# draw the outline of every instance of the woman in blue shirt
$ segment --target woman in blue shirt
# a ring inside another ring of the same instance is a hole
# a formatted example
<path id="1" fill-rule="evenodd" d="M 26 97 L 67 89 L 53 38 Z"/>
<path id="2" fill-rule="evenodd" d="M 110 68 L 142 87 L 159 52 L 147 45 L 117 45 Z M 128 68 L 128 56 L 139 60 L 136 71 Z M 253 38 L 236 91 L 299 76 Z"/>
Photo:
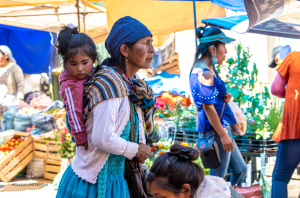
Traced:
<path id="1" fill-rule="evenodd" d="M 197 49 L 195 62 L 191 72 L 190 81 L 190 86 L 193 99 L 197 109 L 197 115 L 200 119 L 197 119 L 197 129 L 200 133 L 203 129 L 203 132 L 214 129 L 216 132 L 215 138 L 218 144 L 222 163 L 220 167 L 216 169 L 210 169 L 210 175 L 218 176 L 224 178 L 226 175 L 228 167 L 232 173 L 231 180 L 232 184 L 235 179 L 240 179 L 240 184 L 244 182 L 246 171 L 246 164 L 231 134 L 231 125 L 236 123 L 234 116 L 229 106 L 226 102 L 230 102 L 231 94 L 227 93 L 224 81 L 220 77 L 214 65 L 218 64 L 222 64 L 226 57 L 227 51 L 225 45 L 236 40 L 228 37 L 219 29 L 214 27 L 207 28 L 201 27 L 197 29 L 197 36 L 200 42 L 200 44 Z M 225 105 L 223 114 L 221 120 L 220 117 L 224 102 L 226 103 Z M 200 122 L 202 129 L 200 128 Z"/>

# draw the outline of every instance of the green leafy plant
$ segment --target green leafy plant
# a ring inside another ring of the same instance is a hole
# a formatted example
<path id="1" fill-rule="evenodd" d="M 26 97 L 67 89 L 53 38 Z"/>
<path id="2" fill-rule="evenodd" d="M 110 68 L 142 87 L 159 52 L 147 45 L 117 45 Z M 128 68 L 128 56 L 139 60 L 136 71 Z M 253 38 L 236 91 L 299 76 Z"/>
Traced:
<path id="1" fill-rule="evenodd" d="M 238 103 L 248 120 L 247 124 L 248 132 L 254 133 L 259 130 L 262 131 L 266 126 L 265 111 L 266 113 L 268 101 L 270 98 L 269 92 L 267 86 L 262 85 L 262 83 L 258 83 L 258 71 L 255 62 L 251 68 L 249 65 L 249 61 L 252 56 L 250 53 L 249 48 L 244 49 L 241 43 L 236 46 L 237 58 L 229 58 L 226 62 L 228 66 L 225 65 L 219 66 L 216 68 L 220 73 L 221 69 L 228 71 L 226 77 L 226 82 L 227 92 L 232 93 L 233 101 Z"/>
<path id="2" fill-rule="evenodd" d="M 268 115 L 266 117 L 266 126 L 269 132 L 274 133 L 276 130 L 281 120 L 282 115 L 283 111 L 283 106 L 282 104 L 278 104 L 276 99 L 274 98 L 273 98 L 270 106 Z"/>
<path id="3" fill-rule="evenodd" d="M 72 140 L 70 134 L 63 134 L 61 139 L 62 139 L 61 148 L 58 152 L 58 153 L 61 157 L 62 158 L 67 158 L 69 159 L 74 157 L 75 155 L 76 149 L 76 145 Z"/>
<path id="4" fill-rule="evenodd" d="M 180 124 L 182 128 L 184 128 L 195 129 L 196 127 L 196 118 L 197 112 L 194 106 L 192 104 L 190 107 L 183 109 L 182 118 L 180 120 Z"/>
<path id="5" fill-rule="evenodd" d="M 194 163 L 195 163 L 202 167 L 204 171 L 205 175 L 209 175 L 209 169 L 208 168 L 204 168 L 203 165 L 200 155 L 197 160 L 194 161 Z"/>
<path id="6" fill-rule="evenodd" d="M 181 119 L 183 113 L 183 109 L 182 102 L 177 102 L 173 104 L 172 105 L 170 109 L 166 103 L 165 106 L 165 111 L 167 111 L 171 116 L 171 118 L 177 130 L 178 128 L 180 119 Z"/>

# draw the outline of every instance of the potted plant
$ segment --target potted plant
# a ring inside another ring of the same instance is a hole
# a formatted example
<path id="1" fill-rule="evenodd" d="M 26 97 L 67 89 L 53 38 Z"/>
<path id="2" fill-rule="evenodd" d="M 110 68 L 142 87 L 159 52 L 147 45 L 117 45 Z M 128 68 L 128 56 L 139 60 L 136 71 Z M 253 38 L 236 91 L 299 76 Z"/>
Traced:
<path id="1" fill-rule="evenodd" d="M 232 100 L 238 104 L 247 118 L 247 133 L 251 133 L 249 137 L 235 137 L 238 145 L 243 145 L 244 141 L 248 142 L 255 144 L 255 133 L 261 134 L 265 130 L 266 124 L 266 114 L 268 103 L 270 97 L 269 92 L 267 87 L 258 81 L 258 71 L 255 63 L 251 66 L 249 65 L 250 59 L 252 56 L 250 53 L 249 48 L 244 49 L 241 43 L 236 46 L 237 57 L 227 59 L 227 65 L 217 66 L 217 71 L 225 70 L 226 74 L 226 82 L 227 92 L 232 93 Z M 246 151 L 247 150 L 246 145 L 244 143 Z M 249 138 L 253 140 L 252 142 Z"/>

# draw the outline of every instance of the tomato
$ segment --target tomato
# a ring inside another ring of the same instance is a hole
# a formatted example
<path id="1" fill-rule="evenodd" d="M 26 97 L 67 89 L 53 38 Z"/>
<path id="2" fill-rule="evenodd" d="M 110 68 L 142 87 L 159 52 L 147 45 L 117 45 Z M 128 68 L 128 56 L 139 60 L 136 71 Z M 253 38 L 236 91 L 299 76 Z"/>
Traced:
<path id="1" fill-rule="evenodd" d="M 10 147 L 8 146 L 10 145 L 6 144 L 4 146 L 6 150 Z"/>
<path id="2" fill-rule="evenodd" d="M 14 142 L 17 140 L 14 138 L 13 138 L 9 141 Z"/>
<path id="3" fill-rule="evenodd" d="M 12 151 L 13 149 L 14 151 L 14 146 L 11 146 L 9 149 Z"/>
<path id="4" fill-rule="evenodd" d="M 17 141 L 16 140 L 15 145 L 19 145 L 20 143 L 21 142 Z"/>
<path id="5" fill-rule="evenodd" d="M 14 146 L 16 144 L 14 142 L 10 142 L 10 146 Z"/>
<path id="6" fill-rule="evenodd" d="M 0 150 L 3 150 L 1 151 L 5 150 L 5 146 L 3 145 L 1 145 L 0 148 Z"/>

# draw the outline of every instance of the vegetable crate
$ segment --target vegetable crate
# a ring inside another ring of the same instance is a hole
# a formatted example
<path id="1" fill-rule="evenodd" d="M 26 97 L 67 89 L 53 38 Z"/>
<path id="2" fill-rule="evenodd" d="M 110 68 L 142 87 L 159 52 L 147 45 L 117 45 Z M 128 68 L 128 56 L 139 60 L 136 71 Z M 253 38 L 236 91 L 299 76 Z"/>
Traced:
<path id="1" fill-rule="evenodd" d="M 54 180 L 55 176 L 60 172 L 61 168 L 61 161 L 51 160 L 44 160 L 44 177 L 45 179 Z"/>
<path id="2" fill-rule="evenodd" d="M 175 138 L 174 142 L 177 143 L 186 142 L 190 144 L 196 144 L 197 140 L 199 136 L 199 132 L 194 129 L 182 128 L 178 128 L 177 132 L 175 133 L 175 128 L 173 127 L 169 127 L 168 133 L 169 137 L 170 138 L 174 139 L 174 133 L 175 135 Z"/>
<path id="3" fill-rule="evenodd" d="M 21 143 L 17 145 L 14 149 L 10 151 L 8 155 L 3 158 L 0 162 L 0 180 L 7 182 L 11 181 L 13 178 L 27 166 L 33 158 L 33 148 L 34 150 L 33 142 L 33 138 L 30 133 L 20 132 L 14 132 L 14 137 L 9 140 L 16 139 L 22 137 L 22 139 Z"/>
<path id="4" fill-rule="evenodd" d="M 42 135 L 35 138 L 34 141 L 34 157 L 41 158 L 45 160 L 53 160 L 60 161 L 61 159 L 60 155 L 57 153 L 58 151 L 61 147 L 61 142 L 54 141 L 48 140 L 44 140 L 44 138 L 53 138 L 54 136 L 53 132 L 49 132 L 47 133 Z"/>
<path id="5" fill-rule="evenodd" d="M 255 133 L 246 133 L 245 135 L 241 136 L 233 135 L 233 139 L 234 138 L 239 149 L 241 151 L 254 152 L 252 151 L 259 152 L 263 152 L 263 150 L 272 151 L 276 151 L 278 147 L 278 143 L 271 139 L 269 140 L 260 140 L 262 139 L 257 140 L 255 139 L 256 135 Z"/>

